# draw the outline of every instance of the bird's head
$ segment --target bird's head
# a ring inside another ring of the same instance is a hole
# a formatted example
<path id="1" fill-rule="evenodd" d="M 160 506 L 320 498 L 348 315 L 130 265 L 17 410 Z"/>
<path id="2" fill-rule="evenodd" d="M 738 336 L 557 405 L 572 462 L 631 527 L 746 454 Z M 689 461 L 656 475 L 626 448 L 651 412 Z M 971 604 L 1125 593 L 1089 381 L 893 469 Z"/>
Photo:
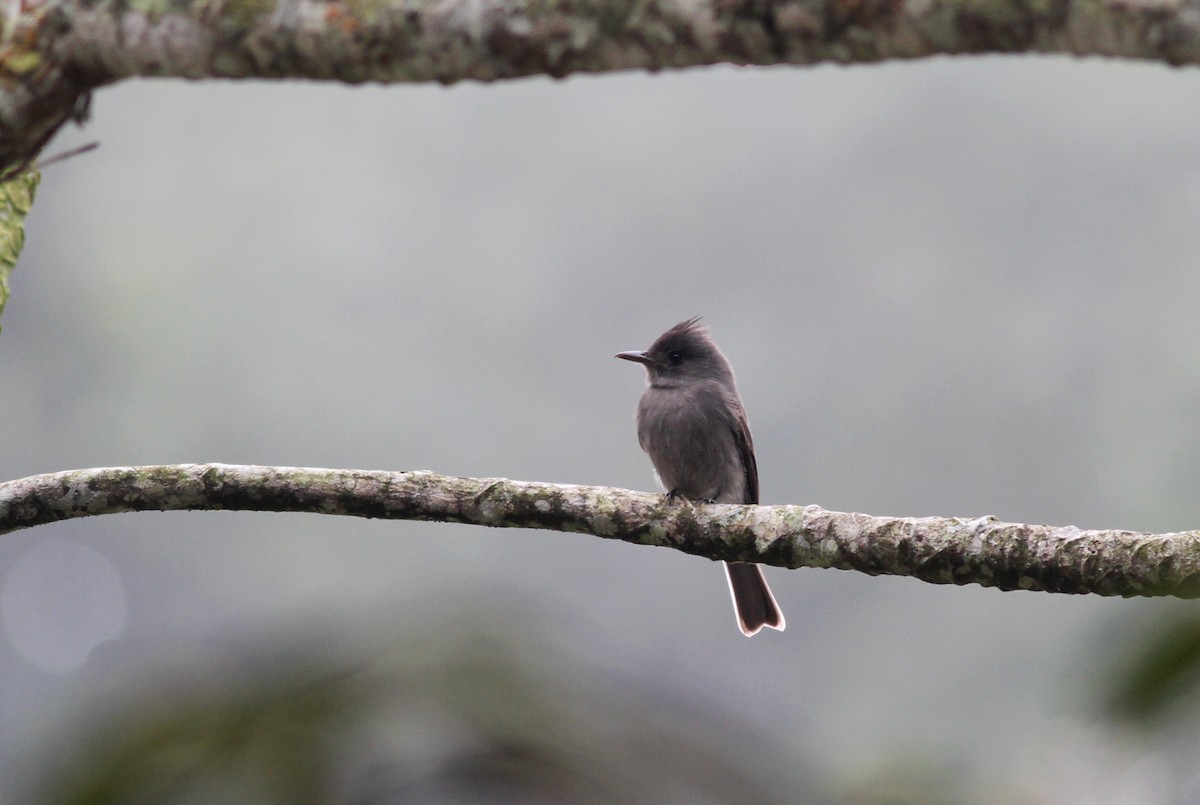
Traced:
<path id="1" fill-rule="evenodd" d="M 693 380 L 732 380 L 732 371 L 726 359 L 710 336 L 708 327 L 700 323 L 699 317 L 693 317 L 674 326 L 664 333 L 645 351 L 631 351 L 618 353 L 615 357 L 643 364 L 646 368 L 651 385 L 674 385 Z"/>

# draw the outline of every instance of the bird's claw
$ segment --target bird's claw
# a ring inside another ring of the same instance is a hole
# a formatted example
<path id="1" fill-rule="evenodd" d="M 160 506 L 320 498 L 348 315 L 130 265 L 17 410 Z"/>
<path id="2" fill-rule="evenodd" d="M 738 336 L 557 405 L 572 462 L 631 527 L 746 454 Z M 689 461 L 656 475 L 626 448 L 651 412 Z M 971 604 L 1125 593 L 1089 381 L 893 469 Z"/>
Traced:
<path id="1" fill-rule="evenodd" d="M 696 504 L 712 504 L 716 502 L 714 499 L 709 498 L 691 499 L 686 497 L 676 489 L 672 489 L 665 493 L 665 497 L 671 502 L 680 501 L 684 502 L 694 509 Z"/>

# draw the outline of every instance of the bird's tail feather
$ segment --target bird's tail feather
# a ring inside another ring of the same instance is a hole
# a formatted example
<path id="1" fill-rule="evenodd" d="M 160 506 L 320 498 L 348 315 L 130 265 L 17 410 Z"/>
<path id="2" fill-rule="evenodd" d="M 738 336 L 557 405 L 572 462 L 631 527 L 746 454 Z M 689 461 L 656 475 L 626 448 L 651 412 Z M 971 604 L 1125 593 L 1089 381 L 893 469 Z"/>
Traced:
<path id="1" fill-rule="evenodd" d="M 758 565 L 743 563 L 724 563 L 740 630 L 748 637 L 758 633 L 764 626 L 781 631 L 785 629 L 785 620 L 772 594 Z"/>

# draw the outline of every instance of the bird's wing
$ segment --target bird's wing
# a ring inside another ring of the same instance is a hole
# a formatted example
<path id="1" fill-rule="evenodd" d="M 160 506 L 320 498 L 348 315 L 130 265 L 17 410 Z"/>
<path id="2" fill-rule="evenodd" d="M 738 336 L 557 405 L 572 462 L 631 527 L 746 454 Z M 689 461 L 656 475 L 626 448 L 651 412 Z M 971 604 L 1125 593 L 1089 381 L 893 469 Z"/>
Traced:
<path id="1" fill-rule="evenodd" d="M 733 409 L 736 413 L 732 426 L 733 437 L 744 468 L 747 498 L 744 503 L 759 504 L 759 485 L 757 468 L 752 438 L 745 412 L 739 400 L 733 400 Z"/>

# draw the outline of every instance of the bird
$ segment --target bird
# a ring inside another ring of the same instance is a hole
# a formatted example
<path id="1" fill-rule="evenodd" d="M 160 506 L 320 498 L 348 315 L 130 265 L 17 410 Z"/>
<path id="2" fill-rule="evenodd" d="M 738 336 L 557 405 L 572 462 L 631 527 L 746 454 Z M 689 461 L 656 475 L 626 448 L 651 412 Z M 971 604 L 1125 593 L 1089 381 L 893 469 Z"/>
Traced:
<path id="1" fill-rule="evenodd" d="M 659 480 L 671 498 L 680 497 L 692 502 L 751 504 L 759 503 L 758 473 L 751 433 L 731 365 L 697 316 L 670 327 L 647 350 L 619 352 L 615 357 L 644 365 L 648 385 L 637 406 L 636 420 L 639 445 L 649 456 Z M 726 562 L 725 569 L 740 631 L 749 638 L 765 627 L 782 631 L 786 621 L 757 564 Z"/>

